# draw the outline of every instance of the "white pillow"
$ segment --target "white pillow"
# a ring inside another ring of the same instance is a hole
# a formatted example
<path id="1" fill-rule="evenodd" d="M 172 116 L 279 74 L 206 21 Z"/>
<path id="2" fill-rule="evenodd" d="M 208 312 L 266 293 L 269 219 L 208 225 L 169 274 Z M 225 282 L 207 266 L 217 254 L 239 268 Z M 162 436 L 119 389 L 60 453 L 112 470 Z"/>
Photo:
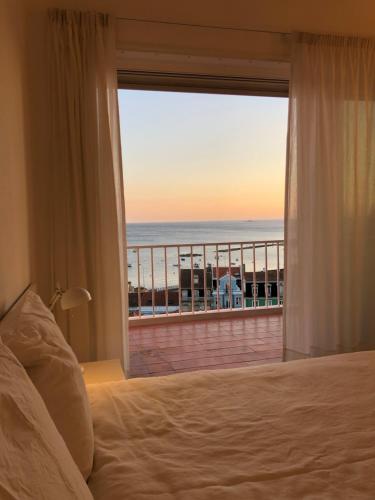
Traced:
<path id="1" fill-rule="evenodd" d="M 94 444 L 92 422 L 87 394 L 80 367 L 72 350 L 66 341 L 56 323 L 53 315 L 34 292 L 28 290 L 0 324 L 0 336 L 2 340 L 25 368 L 29 376 L 42 397 L 51 416 L 57 428 L 64 440 L 73 458 L 85 479 L 89 476 L 92 468 Z"/>
<path id="2" fill-rule="evenodd" d="M 7 347 L 0 342 L 0 495 L 0 499 L 19 500 L 49 500 L 53 499 L 76 500 L 88 500 L 93 498 L 81 474 L 73 460 L 63 440 L 57 430 L 40 396 L 21 365 Z"/>

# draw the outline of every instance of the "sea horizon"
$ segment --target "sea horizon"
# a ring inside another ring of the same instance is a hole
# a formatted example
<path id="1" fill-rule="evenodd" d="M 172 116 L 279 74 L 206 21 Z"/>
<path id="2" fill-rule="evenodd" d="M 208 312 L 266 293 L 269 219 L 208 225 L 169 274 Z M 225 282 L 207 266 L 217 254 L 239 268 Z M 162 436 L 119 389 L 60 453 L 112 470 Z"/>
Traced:
<path id="1" fill-rule="evenodd" d="M 237 219 L 239 218 L 231 219 L 210 219 L 188 220 L 169 220 L 147 221 L 127 221 L 126 223 L 127 225 L 140 224 L 174 224 L 195 223 L 219 223 L 224 222 L 222 223 L 235 222 L 244 222 L 275 221 L 283 221 L 283 217 L 261 217 L 263 218 L 253 217 L 254 218 L 248 217 L 250 218 L 245 218 Z"/>
<path id="2" fill-rule="evenodd" d="M 128 245 L 179 244 L 188 244 L 226 242 L 235 242 L 257 240 L 283 239 L 284 235 L 284 219 L 243 219 L 241 220 L 219 220 L 182 221 L 126 223 Z"/>
<path id="3" fill-rule="evenodd" d="M 284 240 L 284 219 L 249 219 L 248 220 L 212 221 L 157 222 L 147 223 L 127 223 L 127 246 L 177 245 L 181 245 L 182 252 L 184 244 L 188 252 L 191 245 L 196 245 L 197 252 L 202 252 L 199 244 L 211 245 L 207 250 L 207 263 L 215 264 L 214 253 L 216 243 L 238 243 L 242 242 Z M 151 278 L 150 250 L 146 248 L 140 252 L 140 285 L 149 287 Z M 164 255 L 162 248 L 154 251 L 154 269 L 156 286 L 164 285 L 165 270 L 164 265 Z M 137 255 L 134 250 L 128 251 L 129 281 L 136 285 L 138 284 L 137 263 Z M 176 281 L 178 276 L 176 271 L 177 257 L 177 249 L 168 248 L 168 273 L 169 279 Z M 268 259 L 270 268 L 276 268 L 276 247 L 268 248 Z M 265 266 L 264 255 L 264 249 L 258 248 L 256 252 L 257 256 L 257 269 L 261 269 Z M 252 253 L 247 249 L 244 253 L 244 262 L 248 270 L 252 269 Z M 233 248 L 232 253 L 233 262 L 239 263 L 240 259 L 240 252 Z M 220 258 L 220 265 L 227 265 L 226 255 L 222 254 Z M 187 267 L 191 264 L 189 258 L 181 267 Z M 202 267 L 202 262 L 198 260 L 193 262 Z"/>

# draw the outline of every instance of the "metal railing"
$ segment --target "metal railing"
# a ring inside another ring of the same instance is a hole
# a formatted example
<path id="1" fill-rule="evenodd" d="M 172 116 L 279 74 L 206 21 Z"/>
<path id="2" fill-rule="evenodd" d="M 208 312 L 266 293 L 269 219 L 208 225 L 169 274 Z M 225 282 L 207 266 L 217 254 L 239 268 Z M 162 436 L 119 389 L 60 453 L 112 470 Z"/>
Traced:
<path id="1" fill-rule="evenodd" d="M 129 311 L 131 317 L 136 318 L 165 315 L 181 315 L 212 311 L 282 307 L 283 300 L 284 240 L 270 240 L 265 241 L 204 243 L 153 245 L 132 245 L 127 247 L 129 284 Z"/>

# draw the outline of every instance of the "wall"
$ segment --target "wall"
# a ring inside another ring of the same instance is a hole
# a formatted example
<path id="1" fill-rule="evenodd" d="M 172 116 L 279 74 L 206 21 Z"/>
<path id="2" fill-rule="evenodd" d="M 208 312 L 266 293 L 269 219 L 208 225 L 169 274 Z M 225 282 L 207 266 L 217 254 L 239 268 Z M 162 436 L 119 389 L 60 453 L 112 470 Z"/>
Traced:
<path id="1" fill-rule="evenodd" d="M 15 2 L 11 0 L 0 0 L 0 65 L 1 69 L 0 88 L 0 238 L 0 316 L 20 294 L 30 282 L 30 272 L 29 216 L 27 161 L 25 133 L 25 55 L 24 51 L 25 33 L 24 25 L 25 19 L 23 10 L 20 4 L 15 8 Z"/>
<path id="2" fill-rule="evenodd" d="M 10 303 L 31 279 L 36 282 L 42 297 L 47 301 L 54 285 L 49 272 L 49 244 L 50 228 L 48 214 L 48 128 L 46 116 L 46 59 L 44 37 L 46 8 L 58 7 L 105 10 L 118 17 L 133 17 L 189 23 L 218 25 L 288 32 L 294 30 L 375 36 L 375 2 L 371 0 L 274 0 L 233 0 L 230 4 L 225 0 L 192 0 L 188 2 L 177 2 L 173 0 L 34 0 L 0 0 L 0 62 L 2 69 L 0 100 L 0 166 L 1 170 L 0 199 L 1 228 L 0 239 L 0 312 Z M 283 59 L 287 53 L 287 46 L 279 35 L 258 35 L 193 28 L 179 28 L 118 20 L 117 31 L 119 45 L 128 49 L 140 49 L 146 51 L 192 53 L 200 56 L 246 58 L 257 57 Z M 32 237 L 32 245 L 29 249 L 29 233 Z M 25 39 L 27 52 L 23 51 Z"/>
<path id="3" fill-rule="evenodd" d="M 187 2 L 179 2 L 174 0 L 29 0 L 29 4 L 38 12 L 49 6 L 88 9 L 88 8 L 105 10 L 119 17 L 143 17 L 154 19 L 216 25 L 232 26 L 281 31 L 289 31 L 294 30 L 333 33 L 358 34 L 364 36 L 372 36 L 375 32 L 375 3 L 371 0 L 290 0 L 233 0 L 229 2 L 225 0 L 191 0 Z M 138 29 L 139 41 L 144 40 L 151 26 L 145 26 Z M 225 37 L 230 40 L 230 33 Z"/>
<path id="4" fill-rule="evenodd" d="M 275 34 L 212 30 L 208 29 L 127 21 L 122 18 L 144 18 L 152 20 L 175 21 L 182 23 L 225 26 L 281 32 L 304 31 L 327 33 L 357 34 L 363 36 L 371 36 L 375 34 L 375 3 L 371 0 L 294 0 L 233 0 L 230 4 L 225 0 L 193 0 L 184 3 L 169 0 L 29 0 L 35 12 L 41 13 L 48 7 L 63 7 L 77 9 L 95 9 L 109 12 L 118 18 L 117 25 L 117 39 L 119 47 L 131 50 L 184 53 L 196 55 L 236 58 L 256 58 L 282 60 L 289 54 L 289 44 L 286 38 L 279 34 Z"/>

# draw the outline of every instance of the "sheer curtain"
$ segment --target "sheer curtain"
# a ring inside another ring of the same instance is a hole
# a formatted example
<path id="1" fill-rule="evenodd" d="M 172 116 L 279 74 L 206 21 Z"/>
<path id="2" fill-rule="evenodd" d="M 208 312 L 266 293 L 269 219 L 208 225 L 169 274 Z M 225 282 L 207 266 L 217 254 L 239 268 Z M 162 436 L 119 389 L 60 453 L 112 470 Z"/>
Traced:
<path id="1" fill-rule="evenodd" d="M 297 34 L 294 41 L 290 98 L 288 152 L 286 194 L 286 280 L 284 322 L 284 346 L 286 359 L 375 348 L 375 105 L 375 41 L 346 37 Z"/>
<path id="2" fill-rule="evenodd" d="M 54 281 L 63 287 L 84 286 L 92 293 L 92 301 L 87 306 L 74 309 L 68 313 L 57 310 L 58 321 L 80 361 L 114 358 L 124 359 L 126 369 L 127 337 L 127 278 L 124 204 L 115 63 L 115 50 L 112 21 L 107 15 L 89 12 L 85 13 L 53 9 L 48 12 L 49 81 L 50 93 L 51 135 L 50 141 L 51 221 L 53 236 L 51 244 L 51 269 Z"/>

